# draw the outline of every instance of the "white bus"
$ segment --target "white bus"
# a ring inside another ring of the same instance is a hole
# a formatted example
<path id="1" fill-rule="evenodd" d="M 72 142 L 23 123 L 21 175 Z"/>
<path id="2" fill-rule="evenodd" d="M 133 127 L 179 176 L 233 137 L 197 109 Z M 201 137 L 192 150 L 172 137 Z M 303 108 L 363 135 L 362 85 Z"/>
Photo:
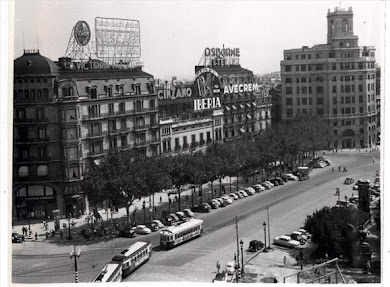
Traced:
<path id="1" fill-rule="evenodd" d="M 124 250 L 112 258 L 112 261 L 116 263 L 120 263 L 122 267 L 122 277 L 125 278 L 136 269 L 140 267 L 143 264 L 148 261 L 151 255 L 152 246 L 150 242 L 136 242 L 128 248 Z"/>
<path id="2" fill-rule="evenodd" d="M 100 271 L 96 277 L 91 281 L 97 283 L 114 282 L 120 282 L 122 279 L 122 265 L 119 263 L 115 263 L 111 262 L 106 264 L 105 265 Z"/>
<path id="3" fill-rule="evenodd" d="M 203 231 L 203 220 L 194 218 L 186 222 L 181 223 L 174 226 L 170 226 L 160 232 L 160 246 L 165 249 L 170 249 L 191 239 L 200 236 Z"/>

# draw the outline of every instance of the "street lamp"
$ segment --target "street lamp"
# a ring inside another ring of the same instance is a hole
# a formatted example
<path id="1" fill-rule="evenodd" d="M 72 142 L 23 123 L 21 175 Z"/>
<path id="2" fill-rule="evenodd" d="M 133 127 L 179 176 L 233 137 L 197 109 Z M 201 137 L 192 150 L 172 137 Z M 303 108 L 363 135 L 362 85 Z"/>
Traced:
<path id="1" fill-rule="evenodd" d="M 348 198 L 347 194 L 346 196 L 345 194 L 345 202 L 347 202 Z"/>
<path id="2" fill-rule="evenodd" d="M 244 243 L 242 239 L 240 240 L 241 254 L 241 274 L 245 273 L 244 272 L 244 266 L 243 251 L 243 245 Z"/>
<path id="3" fill-rule="evenodd" d="M 144 214 L 144 226 L 146 223 L 146 214 L 145 201 L 144 201 L 142 206 Z"/>
<path id="4" fill-rule="evenodd" d="M 196 191 L 195 190 L 195 186 L 193 186 L 192 197 L 192 207 L 194 207 L 194 195 Z"/>
<path id="5" fill-rule="evenodd" d="M 266 227 L 267 225 L 264 220 L 263 224 L 264 232 L 264 241 L 265 245 L 264 243 L 265 249 L 264 247 L 264 252 L 268 252 L 267 247 L 266 232 Z"/>
<path id="6" fill-rule="evenodd" d="M 71 240 L 72 239 L 71 232 L 70 220 L 71 218 L 71 213 L 69 213 L 68 216 L 68 239 Z"/>
<path id="7" fill-rule="evenodd" d="M 169 213 L 171 213 L 171 199 L 169 196 L 168 200 L 169 208 Z"/>
<path id="8" fill-rule="evenodd" d="M 72 259 L 74 257 L 75 274 L 75 283 L 78 283 L 78 275 L 77 262 L 77 258 L 79 258 L 81 253 L 81 251 L 79 248 L 77 252 L 76 253 L 76 248 L 74 244 L 74 250 L 71 250 L 70 253 L 70 258 Z"/>
<path id="9" fill-rule="evenodd" d="M 29 206 L 28 211 L 29 225 L 29 232 L 31 229 L 30 224 L 31 226 L 30 222 L 31 216 L 31 209 Z"/>
<path id="10" fill-rule="evenodd" d="M 336 188 L 336 193 L 338 197 L 338 202 L 340 202 L 340 189 L 338 188 Z"/>

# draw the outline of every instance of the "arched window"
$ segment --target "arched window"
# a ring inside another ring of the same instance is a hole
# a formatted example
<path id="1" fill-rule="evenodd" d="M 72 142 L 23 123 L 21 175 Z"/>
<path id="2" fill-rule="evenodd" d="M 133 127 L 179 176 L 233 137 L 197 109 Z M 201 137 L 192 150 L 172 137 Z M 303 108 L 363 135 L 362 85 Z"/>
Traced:
<path id="1" fill-rule="evenodd" d="M 48 174 L 48 169 L 47 165 L 39 165 L 37 169 L 37 175 L 40 176 L 47 176 Z"/>
<path id="2" fill-rule="evenodd" d="M 349 30 L 348 24 L 348 20 L 347 19 L 343 19 L 342 22 L 342 32 L 348 32 Z"/>
<path id="3" fill-rule="evenodd" d="M 331 34 L 332 32 L 333 34 L 335 27 L 334 22 L 333 19 L 330 23 Z"/>
<path id="4" fill-rule="evenodd" d="M 23 166 L 19 167 L 18 173 L 19 177 L 28 177 L 29 175 L 29 167 L 27 166 Z"/>

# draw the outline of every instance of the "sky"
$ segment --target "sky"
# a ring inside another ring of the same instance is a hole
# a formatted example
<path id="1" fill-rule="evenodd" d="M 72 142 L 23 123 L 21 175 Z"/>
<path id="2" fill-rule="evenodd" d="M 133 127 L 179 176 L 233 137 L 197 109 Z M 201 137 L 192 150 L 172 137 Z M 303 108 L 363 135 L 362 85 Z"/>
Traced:
<path id="1" fill-rule="evenodd" d="M 222 46 L 240 49 L 240 62 L 242 67 L 252 70 L 256 74 L 262 74 L 280 70 L 280 62 L 283 57 L 283 50 L 326 43 L 327 35 L 327 11 L 339 5 L 345 9 L 352 5 L 354 16 L 354 34 L 359 36 L 359 45 L 376 46 L 376 56 L 379 63 L 384 59 L 384 3 L 380 1 L 228 1 L 158 1 L 101 0 L 87 1 L 66 0 L 36 1 L 16 0 L 15 8 L 14 51 L 14 59 L 23 54 L 23 49 L 39 49 L 41 54 L 53 60 L 65 55 L 72 29 L 78 20 L 85 20 L 93 30 L 95 17 L 107 17 L 140 20 L 142 61 L 144 65 L 144 70 L 156 78 L 169 79 L 174 75 L 183 80 L 194 78 L 194 66 L 198 64 L 206 47 L 222 48 Z"/>

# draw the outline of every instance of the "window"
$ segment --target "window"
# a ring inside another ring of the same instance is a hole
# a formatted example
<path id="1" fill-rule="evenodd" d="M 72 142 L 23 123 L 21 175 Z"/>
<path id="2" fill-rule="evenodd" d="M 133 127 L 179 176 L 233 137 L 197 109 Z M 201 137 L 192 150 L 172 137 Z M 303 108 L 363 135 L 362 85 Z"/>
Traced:
<path id="1" fill-rule="evenodd" d="M 97 97 L 97 91 L 96 87 L 89 87 L 88 92 L 89 95 L 91 99 L 96 99 Z"/>
<path id="2" fill-rule="evenodd" d="M 16 119 L 19 120 L 26 120 L 26 112 L 25 108 L 19 108 L 17 109 L 16 110 Z"/>
<path id="3" fill-rule="evenodd" d="M 180 139 L 179 138 L 175 138 L 175 149 L 180 149 Z"/>
<path id="4" fill-rule="evenodd" d="M 301 83 L 306 83 L 307 82 L 307 78 L 306 77 L 302 77 L 301 79 Z"/>
<path id="5" fill-rule="evenodd" d="M 67 140 L 73 140 L 77 138 L 77 132 L 76 127 L 70 127 L 72 128 L 67 128 Z"/>
<path id="6" fill-rule="evenodd" d="M 71 167 L 67 168 L 67 177 L 68 179 L 72 179 L 79 178 L 79 170 L 78 166 L 73 166 L 75 167 Z"/>
<path id="7" fill-rule="evenodd" d="M 20 168 L 19 166 L 18 175 L 20 177 L 28 177 L 29 175 L 29 167 L 27 166 L 21 166 Z"/>
<path id="8" fill-rule="evenodd" d="M 152 109 L 156 108 L 155 104 L 155 100 L 150 100 L 149 103 L 149 108 Z"/>
<path id="9" fill-rule="evenodd" d="M 317 104 L 324 104 L 324 98 L 320 97 L 318 98 L 317 99 Z"/>
<path id="10" fill-rule="evenodd" d="M 332 85 L 332 92 L 335 93 L 336 93 L 337 90 L 335 89 L 338 88 L 334 85 L 333 87 Z"/>
<path id="11" fill-rule="evenodd" d="M 117 146 L 117 138 L 115 137 L 111 137 L 109 141 L 110 143 L 110 148 L 116 148 Z"/>
<path id="12" fill-rule="evenodd" d="M 108 85 L 110 86 L 105 86 L 106 96 L 108 97 L 112 97 L 113 95 L 113 90 L 112 85 Z"/>
<path id="13" fill-rule="evenodd" d="M 297 98 L 297 105 L 300 105 L 300 98 Z"/>
<path id="14" fill-rule="evenodd" d="M 337 114 L 337 108 L 334 108 L 333 111 L 333 115 L 336 116 Z M 335 121 L 335 123 L 336 123 L 336 122 Z"/>
<path id="15" fill-rule="evenodd" d="M 193 145 L 196 141 L 196 136 L 197 135 L 193 134 L 191 136 L 191 142 Z"/>
<path id="16" fill-rule="evenodd" d="M 285 78 L 285 83 L 292 83 L 292 79 L 290 78 Z"/>
<path id="17" fill-rule="evenodd" d="M 211 140 L 211 133 L 209 132 L 207 132 L 207 142 L 210 142 Z"/>
<path id="18" fill-rule="evenodd" d="M 333 97 L 333 104 L 337 104 L 337 97 Z"/>
<path id="19" fill-rule="evenodd" d="M 114 104 L 108 104 L 108 107 L 109 115 L 112 116 L 114 115 Z"/>
<path id="20" fill-rule="evenodd" d="M 119 113 L 121 114 L 125 114 L 126 113 L 125 108 L 125 102 L 121 102 L 120 104 L 119 102 Z"/>
<path id="21" fill-rule="evenodd" d="M 302 98 L 302 105 L 307 105 L 307 98 Z"/>
<path id="22" fill-rule="evenodd" d="M 363 96 L 359 96 L 359 103 L 363 103 Z"/>
<path id="23" fill-rule="evenodd" d="M 287 109 L 286 111 L 287 117 L 292 117 L 293 115 L 293 110 L 291 109 Z"/>
<path id="24" fill-rule="evenodd" d="M 45 139 L 46 137 L 46 128 L 44 127 L 38 127 L 37 132 L 39 140 L 40 139 Z"/>
<path id="25" fill-rule="evenodd" d="M 316 88 L 316 92 L 320 94 L 323 93 L 323 86 L 317 86 Z"/>
<path id="26" fill-rule="evenodd" d="M 351 103 L 351 99 L 348 95 L 346 98 L 345 96 L 345 103 L 347 104 Z"/>
<path id="27" fill-rule="evenodd" d="M 350 85 L 345 85 L 345 92 L 348 93 L 350 92 Z"/>
<path id="28" fill-rule="evenodd" d="M 309 94 L 313 93 L 312 92 L 312 87 L 309 87 Z"/>
<path id="29" fill-rule="evenodd" d="M 306 65 L 301 65 L 301 71 L 306 71 Z"/>
<path id="30" fill-rule="evenodd" d="M 296 65 L 295 68 L 296 71 L 299 71 L 299 65 Z"/>
<path id="31" fill-rule="evenodd" d="M 292 94 L 292 87 L 286 87 L 286 94 Z"/>
<path id="32" fill-rule="evenodd" d="M 337 135 L 338 134 L 338 130 L 334 130 L 334 135 Z"/>
<path id="33" fill-rule="evenodd" d="M 286 98 L 286 105 L 292 105 L 292 98 Z"/>
<path id="34" fill-rule="evenodd" d="M 187 137 L 188 136 L 183 136 L 183 147 L 187 147 L 188 146 Z"/>
<path id="35" fill-rule="evenodd" d="M 302 94 L 307 94 L 307 87 L 302 87 Z"/>
<path id="36" fill-rule="evenodd" d="M 296 94 L 300 94 L 300 87 L 296 87 Z"/>
<path id="37" fill-rule="evenodd" d="M 47 176 L 48 174 L 48 169 L 47 165 L 39 165 L 37 169 L 37 176 Z"/>
<path id="38" fill-rule="evenodd" d="M 285 72 L 291 72 L 291 65 L 286 65 L 285 68 Z"/>
<path id="39" fill-rule="evenodd" d="M 68 148 L 67 149 L 67 159 L 77 159 L 78 157 L 78 148 L 76 147 L 70 147 Z"/>
<path id="40" fill-rule="evenodd" d="M 334 62 L 332 65 L 332 70 L 336 70 L 336 64 Z"/>

